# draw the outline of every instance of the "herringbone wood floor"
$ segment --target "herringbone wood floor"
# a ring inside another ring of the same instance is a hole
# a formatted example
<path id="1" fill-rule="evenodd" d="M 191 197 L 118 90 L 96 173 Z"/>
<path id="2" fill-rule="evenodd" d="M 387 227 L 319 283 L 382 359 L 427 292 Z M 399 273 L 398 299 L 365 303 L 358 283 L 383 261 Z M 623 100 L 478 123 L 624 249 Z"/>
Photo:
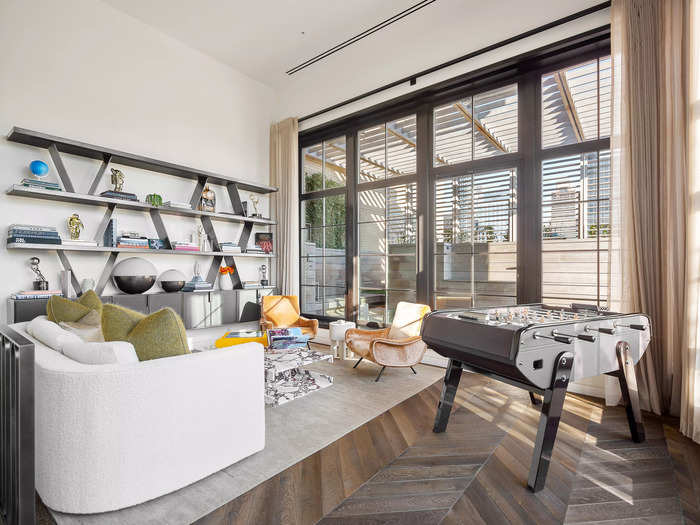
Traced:
<path id="1" fill-rule="evenodd" d="M 525 486 L 539 414 L 538 410 L 531 406 L 526 392 L 475 374 L 464 374 L 448 429 L 444 434 L 433 434 L 431 430 L 441 386 L 439 382 L 200 520 L 201 524 L 302 524 L 319 522 L 324 525 L 385 524 L 529 523 L 536 524 L 559 523 L 695 523 L 700 524 L 700 446 L 681 436 L 670 422 L 645 414 L 647 441 L 639 445 L 630 441 L 623 407 L 605 408 L 599 402 L 573 395 L 568 395 L 545 490 L 533 495 Z"/>

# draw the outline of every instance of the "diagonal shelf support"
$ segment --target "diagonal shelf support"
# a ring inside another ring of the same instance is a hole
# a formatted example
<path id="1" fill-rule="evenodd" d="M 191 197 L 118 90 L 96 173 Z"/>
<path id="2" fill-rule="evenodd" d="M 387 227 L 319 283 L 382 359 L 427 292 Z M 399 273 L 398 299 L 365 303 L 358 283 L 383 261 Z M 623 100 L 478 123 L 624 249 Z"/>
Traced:
<path id="1" fill-rule="evenodd" d="M 201 216 L 201 222 L 208 237 L 212 245 L 212 251 L 220 251 L 220 247 L 218 239 L 216 234 L 214 228 L 211 218 L 207 216 Z"/>
<path id="2" fill-rule="evenodd" d="M 66 254 L 61 250 L 57 250 L 56 252 L 61 263 L 64 269 L 70 272 L 71 278 L 71 283 L 74 290 L 78 296 L 82 295 L 82 290 L 74 271 Z"/>
<path id="3" fill-rule="evenodd" d="M 65 191 L 73 193 L 75 192 L 74 187 L 65 167 L 64 163 L 56 144 L 51 144 L 48 148 L 48 150 L 56 169 Z"/>
<path id="4" fill-rule="evenodd" d="M 239 238 L 238 245 L 243 253 L 246 251 L 251 233 L 252 233 L 253 223 L 251 222 L 244 222 L 242 230 L 241 228 L 241 233 Z"/>
<path id="5" fill-rule="evenodd" d="M 234 273 L 230 274 L 231 280 L 233 284 L 233 289 L 242 289 L 242 284 L 238 270 L 233 256 L 228 255 L 223 257 L 227 265 L 234 268 Z"/>
<path id="6" fill-rule="evenodd" d="M 106 155 L 94 178 L 92 182 L 88 191 L 88 195 L 94 195 L 103 177 L 105 172 L 109 165 L 111 161 L 112 155 Z"/>
<path id="7" fill-rule="evenodd" d="M 217 275 L 218 275 L 222 260 L 223 260 L 223 256 L 214 256 L 211 263 L 206 277 L 206 281 L 212 284 L 216 282 Z"/>
<path id="8" fill-rule="evenodd" d="M 100 276 L 96 286 L 95 291 L 98 295 L 102 295 L 105 287 L 111 276 L 112 271 L 119 253 L 115 251 L 116 252 L 111 252 L 108 258 Z"/>
<path id="9" fill-rule="evenodd" d="M 116 207 L 116 204 L 113 203 L 109 204 L 97 229 L 93 238 L 98 244 L 103 243 L 104 239 L 104 234 L 111 218 Z"/>
<path id="10" fill-rule="evenodd" d="M 192 195 L 189 202 L 190 205 L 193 210 L 196 210 L 202 195 L 202 192 L 207 183 L 208 177 L 204 176 L 199 176 L 198 180 Z"/>
<path id="11" fill-rule="evenodd" d="M 245 216 L 246 214 L 244 210 L 238 189 L 237 183 L 228 183 L 226 187 L 233 209 L 234 213 L 237 215 Z"/>
<path id="12" fill-rule="evenodd" d="M 172 248 L 170 240 L 161 215 L 158 209 L 154 208 L 149 210 L 149 213 L 159 238 L 164 241 L 166 250 Z"/>

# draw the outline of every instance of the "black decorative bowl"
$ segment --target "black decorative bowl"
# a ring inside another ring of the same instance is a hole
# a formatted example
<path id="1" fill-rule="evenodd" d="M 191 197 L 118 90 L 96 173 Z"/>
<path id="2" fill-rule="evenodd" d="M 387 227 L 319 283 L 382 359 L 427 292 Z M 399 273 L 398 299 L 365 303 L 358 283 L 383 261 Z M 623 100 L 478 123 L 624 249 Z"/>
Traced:
<path id="1" fill-rule="evenodd" d="M 178 292 L 184 287 L 186 282 L 184 280 L 180 281 L 160 281 L 160 285 L 165 292 L 170 293 Z"/>
<path id="2" fill-rule="evenodd" d="M 112 276 L 115 284 L 119 290 L 127 294 L 139 294 L 148 291 L 156 282 L 156 275 L 147 276 Z"/>

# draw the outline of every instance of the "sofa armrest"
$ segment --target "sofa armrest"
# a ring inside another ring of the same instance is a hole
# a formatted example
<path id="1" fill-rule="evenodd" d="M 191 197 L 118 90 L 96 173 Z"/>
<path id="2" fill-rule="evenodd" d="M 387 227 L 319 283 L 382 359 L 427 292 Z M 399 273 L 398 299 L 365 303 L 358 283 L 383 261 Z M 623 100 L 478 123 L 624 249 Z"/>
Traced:
<path id="1" fill-rule="evenodd" d="M 48 507 L 70 513 L 104 512 L 143 502 L 180 488 L 220 470 L 263 448 L 265 439 L 264 378 L 263 347 L 257 343 L 247 343 L 228 348 L 195 353 L 125 365 L 91 365 L 65 366 L 60 362 L 47 359 L 36 367 L 36 468 L 37 490 Z"/>

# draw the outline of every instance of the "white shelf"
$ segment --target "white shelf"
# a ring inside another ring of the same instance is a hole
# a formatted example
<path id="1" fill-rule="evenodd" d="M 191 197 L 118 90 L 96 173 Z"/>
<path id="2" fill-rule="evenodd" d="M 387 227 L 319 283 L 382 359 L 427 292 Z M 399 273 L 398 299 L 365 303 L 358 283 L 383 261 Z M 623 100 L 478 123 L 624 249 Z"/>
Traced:
<path id="1" fill-rule="evenodd" d="M 104 197 L 99 195 L 92 195 L 61 191 L 26 187 L 22 185 L 14 185 L 5 193 L 8 195 L 79 204 L 95 206 L 104 206 L 113 205 L 118 209 L 128 209 L 140 211 L 156 210 L 163 214 L 196 217 L 210 217 L 217 220 L 239 223 L 250 223 L 262 225 L 276 225 L 275 221 L 269 219 L 249 217 L 219 212 L 207 212 L 196 210 L 161 206 L 156 207 L 144 202 Z"/>
<path id="2" fill-rule="evenodd" d="M 236 257 L 275 258 L 276 254 L 238 253 L 215 251 L 192 251 L 165 249 L 160 250 L 144 248 L 123 248 L 95 246 L 58 245 L 50 244 L 13 243 L 7 243 L 7 249 L 26 249 L 52 251 L 86 252 L 129 253 L 171 254 L 184 255 L 207 256 L 227 256 Z"/>

